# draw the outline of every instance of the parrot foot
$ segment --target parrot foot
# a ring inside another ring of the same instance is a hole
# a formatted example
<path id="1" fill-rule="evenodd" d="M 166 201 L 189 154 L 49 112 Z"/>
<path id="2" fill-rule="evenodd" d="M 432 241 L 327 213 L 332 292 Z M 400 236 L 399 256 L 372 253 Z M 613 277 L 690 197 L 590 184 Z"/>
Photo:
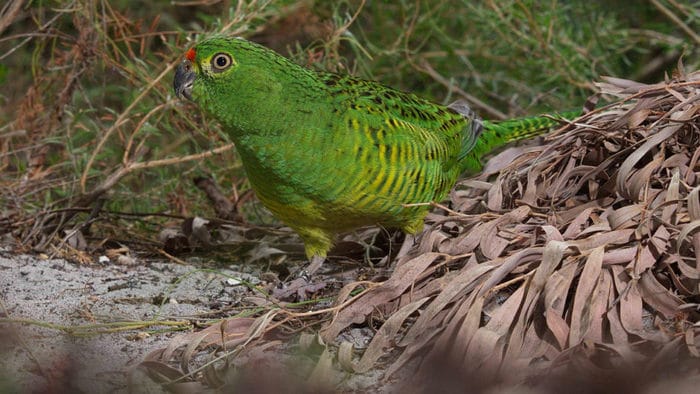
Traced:
<path id="1" fill-rule="evenodd" d="M 276 287 L 272 292 L 272 296 L 280 300 L 290 300 L 295 299 L 298 301 L 308 300 L 310 294 L 312 294 L 326 287 L 326 283 L 315 283 L 311 281 L 312 276 L 321 266 L 325 260 L 325 258 L 318 256 L 314 256 L 311 261 L 311 263 L 306 269 L 301 271 L 297 278 L 287 283 L 280 283 L 281 287 Z"/>
<path id="2" fill-rule="evenodd" d="M 281 283 L 282 287 L 277 287 L 273 290 L 272 295 L 279 300 L 290 301 L 294 300 L 299 301 L 303 301 L 309 299 L 309 295 L 321 290 L 326 287 L 326 283 L 315 283 L 304 277 L 299 277 L 287 283 Z"/>

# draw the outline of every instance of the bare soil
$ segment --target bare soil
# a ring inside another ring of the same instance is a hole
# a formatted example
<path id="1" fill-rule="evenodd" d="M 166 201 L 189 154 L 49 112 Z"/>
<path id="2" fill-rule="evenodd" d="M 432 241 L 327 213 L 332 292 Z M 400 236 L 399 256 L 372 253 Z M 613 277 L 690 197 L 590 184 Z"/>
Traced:
<path id="1" fill-rule="evenodd" d="M 80 337 L 82 327 L 93 327 L 104 322 L 164 320 L 172 321 L 185 320 L 220 313 L 222 306 L 237 302 L 243 289 L 224 276 L 198 270 L 196 266 L 179 264 L 165 261 L 151 262 L 138 261 L 134 267 L 109 263 L 105 264 L 79 265 L 60 259 L 48 259 L 25 255 L 15 256 L 5 253 L 0 255 L 0 298 L 3 322 L 0 327 L 0 392 L 127 392 L 127 373 L 151 350 L 165 346 L 176 333 L 164 326 L 145 327 L 141 330 L 120 331 Z M 229 269 L 218 269 L 221 273 L 255 282 L 257 278 Z M 137 392 L 160 392 L 159 386 L 144 386 L 145 378 L 136 386 Z M 74 335 L 45 325 L 49 324 L 75 328 Z M 22 324 L 17 321 L 25 320 L 33 323 Z"/>

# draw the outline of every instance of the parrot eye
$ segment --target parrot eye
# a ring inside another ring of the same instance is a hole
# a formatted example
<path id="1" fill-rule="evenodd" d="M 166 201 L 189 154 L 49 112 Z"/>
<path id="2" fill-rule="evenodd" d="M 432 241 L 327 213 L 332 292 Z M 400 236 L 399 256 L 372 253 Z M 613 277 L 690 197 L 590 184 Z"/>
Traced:
<path id="1" fill-rule="evenodd" d="M 211 62 L 214 71 L 219 72 L 224 71 L 232 65 L 232 60 L 231 56 L 225 53 L 219 53 L 214 55 Z"/>

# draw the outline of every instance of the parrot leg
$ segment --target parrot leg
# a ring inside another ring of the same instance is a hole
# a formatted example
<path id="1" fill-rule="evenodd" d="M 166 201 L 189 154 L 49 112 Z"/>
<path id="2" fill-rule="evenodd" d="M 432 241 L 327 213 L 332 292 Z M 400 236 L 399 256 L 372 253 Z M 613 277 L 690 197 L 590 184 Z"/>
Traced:
<path id="1" fill-rule="evenodd" d="M 316 255 L 312 257 L 310 265 L 304 270 L 301 272 L 300 276 L 305 276 L 309 277 L 315 274 L 320 268 L 324 262 L 326 258 L 321 256 Z"/>
<path id="2" fill-rule="evenodd" d="M 327 285 L 324 283 L 314 283 L 310 280 L 322 265 L 326 258 L 317 255 L 312 257 L 311 262 L 308 267 L 300 272 L 297 278 L 286 284 L 282 284 L 283 288 L 275 288 L 272 293 L 273 296 L 278 299 L 288 299 L 294 296 L 298 300 L 306 300 L 310 294 L 322 289 Z"/>

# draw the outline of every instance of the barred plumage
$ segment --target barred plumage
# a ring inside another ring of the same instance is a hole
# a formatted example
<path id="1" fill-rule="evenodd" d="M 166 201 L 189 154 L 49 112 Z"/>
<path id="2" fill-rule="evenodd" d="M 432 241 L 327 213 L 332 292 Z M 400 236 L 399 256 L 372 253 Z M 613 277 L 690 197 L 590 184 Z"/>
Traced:
<path id="1" fill-rule="evenodd" d="M 190 98 L 221 122 L 236 144 L 251 183 L 262 203 L 303 237 L 308 257 L 325 256 L 336 233 L 367 225 L 397 227 L 411 233 L 419 231 L 428 208 L 404 205 L 443 200 L 461 172 L 478 172 L 484 154 L 508 142 L 540 134 L 558 123 L 546 117 L 537 117 L 501 122 L 482 121 L 462 102 L 445 107 L 377 83 L 348 76 L 312 72 L 297 65 L 265 48 L 241 39 L 215 38 L 199 43 L 188 55 L 188 60 L 176 70 L 175 92 Z"/>

